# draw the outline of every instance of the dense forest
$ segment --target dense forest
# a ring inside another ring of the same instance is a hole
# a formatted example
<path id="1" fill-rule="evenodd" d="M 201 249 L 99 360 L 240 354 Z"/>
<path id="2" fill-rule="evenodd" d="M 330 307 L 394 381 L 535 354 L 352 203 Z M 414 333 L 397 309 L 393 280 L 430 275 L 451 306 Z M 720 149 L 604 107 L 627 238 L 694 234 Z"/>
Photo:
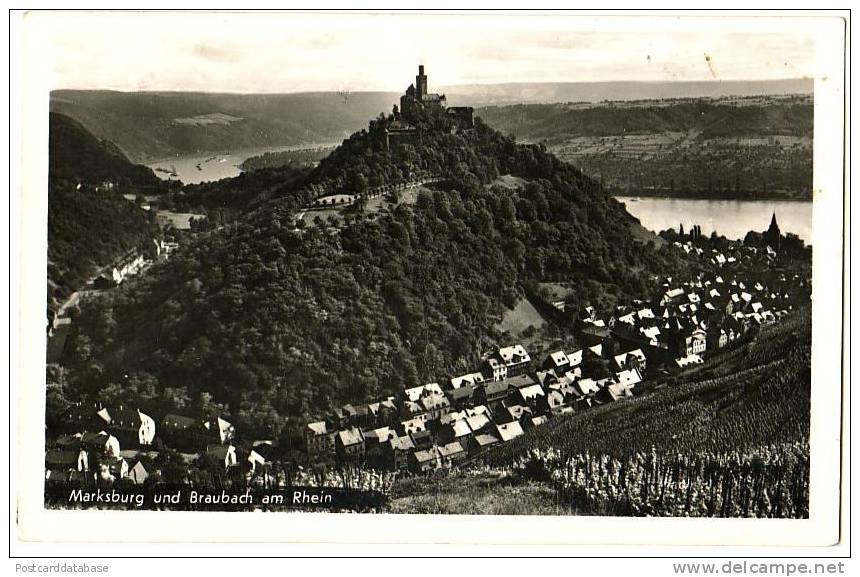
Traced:
<path id="1" fill-rule="evenodd" d="M 96 139 L 74 120 L 53 112 L 50 116 L 49 155 L 48 227 L 48 319 L 69 294 L 80 287 L 101 267 L 110 263 L 131 249 L 140 246 L 157 236 L 158 228 L 152 216 L 125 199 L 118 191 L 160 186 L 160 181 L 148 168 L 132 164 L 110 143 Z"/>
<path id="2" fill-rule="evenodd" d="M 279 188 L 274 177 L 255 209 L 216 230 L 198 235 L 167 261 L 99 300 L 85 303 L 68 346 L 59 393 L 67 398 L 136 403 L 157 415 L 172 411 L 193 414 L 218 412 L 227 415 L 243 434 L 272 437 L 291 432 L 292 426 L 342 403 L 376 400 L 414 384 L 475 368 L 481 354 L 501 340 L 495 327 L 506 307 L 512 307 L 531 283 L 563 279 L 591 294 L 645 295 L 651 275 L 681 270 L 678 253 L 635 238 L 630 231 L 636 221 L 587 177 L 537 145 L 521 146 L 479 121 L 473 130 L 457 130 L 442 113 L 427 113 L 410 118 L 422 135 L 415 141 L 386 148 L 381 134 L 391 117 L 380 116 L 351 137 L 307 175 Z M 321 190 L 361 190 L 362 186 L 397 180 L 417 170 L 446 176 L 446 186 L 419 195 L 415 204 L 398 203 L 373 216 L 357 217 L 338 230 L 322 226 L 294 227 L 295 212 Z M 493 186 L 495 180 L 506 173 L 528 181 L 521 189 Z"/>

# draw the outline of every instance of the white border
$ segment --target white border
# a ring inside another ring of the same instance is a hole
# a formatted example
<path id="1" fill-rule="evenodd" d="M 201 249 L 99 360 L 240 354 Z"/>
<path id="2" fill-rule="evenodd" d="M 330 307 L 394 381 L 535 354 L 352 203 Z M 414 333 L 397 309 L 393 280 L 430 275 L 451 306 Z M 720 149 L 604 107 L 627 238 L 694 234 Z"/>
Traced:
<path id="1" fill-rule="evenodd" d="M 588 544 L 616 544 L 693 545 L 702 544 L 796 546 L 833 544 L 839 540 L 839 393 L 841 354 L 837 341 L 841 331 L 841 278 L 843 191 L 843 21 L 831 18 L 802 20 L 805 29 L 814 31 L 817 67 L 815 93 L 814 249 L 812 470 L 810 520 L 683 519 L 638 519 L 599 517 L 533 517 L 274 514 L 65 511 L 45 511 L 42 507 L 42 468 L 44 437 L 44 308 L 46 253 L 46 194 L 47 183 L 46 156 L 48 93 L 51 85 L 43 37 L 12 19 L 13 56 L 23 57 L 24 64 L 12 70 L 21 76 L 20 92 L 13 87 L 13 106 L 21 106 L 21 122 L 14 126 L 13 139 L 22 134 L 24 188 L 12 181 L 12 215 L 21 228 L 15 232 L 20 256 L 18 281 L 11 291 L 20 297 L 18 330 L 13 332 L 12 397 L 18 418 L 12 440 L 12 457 L 17 465 L 12 488 L 19 496 L 10 509 L 10 525 L 21 541 L 66 542 L 201 542 L 383 543 Z M 89 545 L 56 548 L 77 555 L 94 549 Z M 162 554 L 190 554 L 188 547 L 165 546 Z M 736 30 L 739 21 L 712 19 L 707 26 L 729 25 Z M 225 554 L 224 549 L 210 546 L 195 547 L 211 555 Z M 608 21 L 602 16 L 589 16 L 590 26 Z M 641 549 L 638 554 L 659 554 L 660 548 Z M 494 554 L 507 554 L 516 550 L 506 546 Z M 561 553 L 548 546 L 547 554 Z M 105 555 L 104 546 L 94 554 Z"/>

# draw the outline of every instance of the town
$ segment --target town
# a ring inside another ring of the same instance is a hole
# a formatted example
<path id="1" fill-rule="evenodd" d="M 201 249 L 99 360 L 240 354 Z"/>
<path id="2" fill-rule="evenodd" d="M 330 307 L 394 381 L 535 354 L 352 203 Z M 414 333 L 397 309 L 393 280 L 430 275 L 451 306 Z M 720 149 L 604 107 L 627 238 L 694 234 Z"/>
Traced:
<path id="1" fill-rule="evenodd" d="M 781 254 L 796 249 L 792 235 L 782 236 L 775 214 L 766 233 L 750 233 L 744 241 L 727 241 L 720 250 L 694 226 L 688 234 L 671 232 L 673 246 L 696 264 L 697 272 L 689 278 L 655 278 L 651 297 L 601 311 L 587 305 L 572 309 L 563 301 L 548 303 L 569 318 L 578 347 L 571 350 L 552 350 L 535 360 L 521 343 L 502 346 L 486 354 L 474 371 L 425 384 L 405 387 L 399 394 L 364 404 L 347 404 L 306 425 L 303 431 L 303 461 L 289 464 L 295 477 L 307 468 L 340 469 L 347 468 L 418 475 L 459 465 L 565 415 L 645 393 L 649 382 L 693 368 L 711 356 L 754 338 L 760 328 L 770 326 L 808 304 L 811 292 L 809 273 L 793 266 L 794 260 Z M 134 407 L 78 403 L 63 416 L 62 434 L 51 442 L 45 458 L 46 482 L 54 486 L 126 483 L 138 486 L 159 480 L 201 485 L 206 475 L 269 487 L 289 486 L 291 473 L 285 472 L 286 449 L 271 439 L 241 439 L 226 414 L 202 418 L 173 414 L 151 416 Z"/>

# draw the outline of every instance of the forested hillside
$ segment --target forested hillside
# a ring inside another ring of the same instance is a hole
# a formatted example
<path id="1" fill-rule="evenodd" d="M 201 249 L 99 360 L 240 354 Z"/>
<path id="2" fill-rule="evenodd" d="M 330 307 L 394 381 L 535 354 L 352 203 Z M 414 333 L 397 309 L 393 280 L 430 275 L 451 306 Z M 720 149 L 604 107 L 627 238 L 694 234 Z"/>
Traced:
<path id="1" fill-rule="evenodd" d="M 418 141 L 385 148 L 381 135 L 388 118 L 381 117 L 343 143 L 307 177 L 271 192 L 259 208 L 223 228 L 201 235 L 144 278 L 135 279 L 89 309 L 85 307 L 68 348 L 68 397 L 134 402 L 158 415 L 167 412 L 198 413 L 216 410 L 227 415 L 245 435 L 275 436 L 289 432 L 291 426 L 340 404 L 381 398 L 409 386 L 468 369 L 501 337 L 495 327 L 506 307 L 513 307 L 529 283 L 563 279 L 572 282 L 583 298 L 610 299 L 616 294 L 643 295 L 652 274 L 681 270 L 678 253 L 636 240 L 629 231 L 634 221 L 619 203 L 599 190 L 593 181 L 536 145 L 521 146 L 478 121 L 473 130 L 455 131 L 442 113 L 412 118 L 423 134 Z M 343 227 L 294 227 L 295 213 L 316 194 L 398 180 L 416 170 L 445 176 L 448 185 L 419 196 L 415 205 L 393 204 L 373 216 L 358 214 Z M 502 173 L 520 177 L 528 183 L 519 190 L 489 186 Z"/>
<path id="2" fill-rule="evenodd" d="M 119 190 L 136 191 L 138 187 L 150 191 L 162 182 L 148 168 L 132 164 L 110 143 L 98 140 L 72 119 L 53 112 L 50 117 L 49 155 L 48 228 L 48 318 L 52 317 L 54 311 L 69 294 L 83 285 L 100 267 L 108 264 L 132 248 L 140 246 L 157 234 L 158 228 L 152 216 L 123 198 Z"/>
<path id="3" fill-rule="evenodd" d="M 255 94 L 223 94 L 211 93 L 86 91 L 62 90 L 51 93 L 51 110 L 64 113 L 78 120 L 94 134 L 115 143 L 134 161 L 143 162 L 172 156 L 299 144 L 325 143 L 339 140 L 365 125 L 367 120 L 380 110 L 389 110 L 398 97 L 394 94 L 377 92 L 355 93 L 345 98 L 337 93 Z"/>

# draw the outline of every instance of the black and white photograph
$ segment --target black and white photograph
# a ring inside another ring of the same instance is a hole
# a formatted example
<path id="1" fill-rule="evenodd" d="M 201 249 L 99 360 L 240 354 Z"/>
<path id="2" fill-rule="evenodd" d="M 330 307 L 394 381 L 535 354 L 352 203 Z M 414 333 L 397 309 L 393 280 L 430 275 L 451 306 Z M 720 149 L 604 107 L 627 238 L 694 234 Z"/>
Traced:
<path id="1" fill-rule="evenodd" d="M 584 527 L 603 518 L 733 518 L 747 535 L 762 534 L 758 519 L 781 520 L 779 535 L 807 531 L 813 519 L 832 521 L 815 539 L 838 540 L 842 403 L 844 21 L 829 16 L 613 15 L 488 12 L 133 12 L 107 11 L 33 11 L 22 15 L 22 47 L 39 31 L 38 65 L 21 65 L 29 85 L 22 163 L 36 168 L 20 193 L 26 265 L 39 276 L 23 292 L 35 378 L 17 383 L 40 409 L 18 433 L 16 453 L 38 474 L 26 489 L 37 494 L 38 515 L 181 514 L 184 520 L 229 511 L 231 519 L 343 518 L 341 514 L 474 517 L 573 518 Z"/>

